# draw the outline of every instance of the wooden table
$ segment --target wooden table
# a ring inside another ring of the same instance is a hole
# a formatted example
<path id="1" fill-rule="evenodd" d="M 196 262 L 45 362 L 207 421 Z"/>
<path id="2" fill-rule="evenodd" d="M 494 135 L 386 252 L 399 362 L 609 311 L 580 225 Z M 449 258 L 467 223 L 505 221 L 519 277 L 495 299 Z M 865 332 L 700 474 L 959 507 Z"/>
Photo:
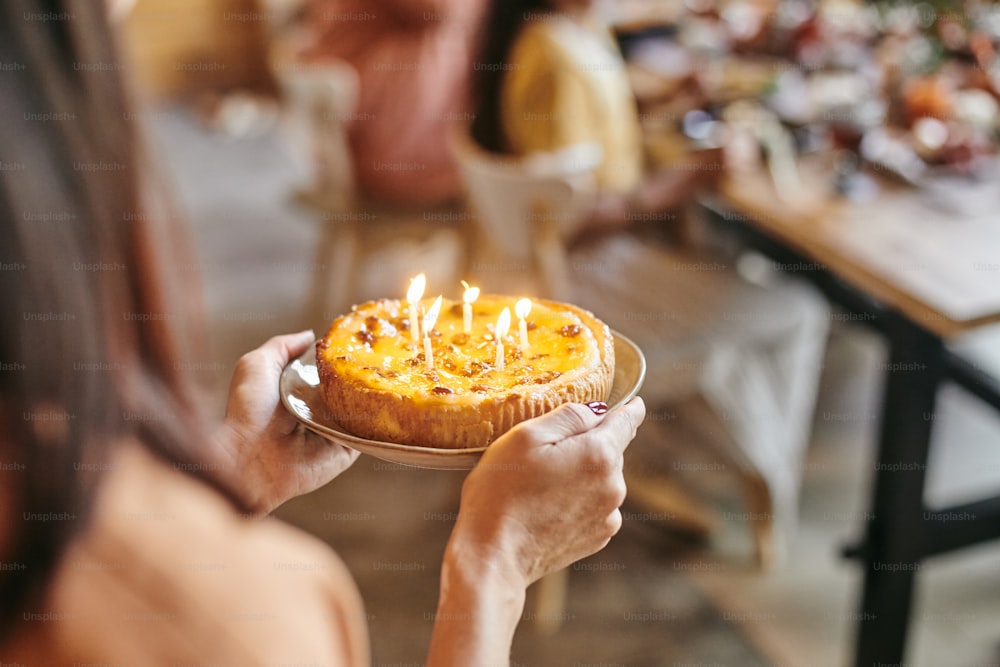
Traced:
<path id="1" fill-rule="evenodd" d="M 948 341 L 983 324 L 1000 321 L 1000 188 L 992 184 L 997 201 L 970 215 L 934 209 L 925 193 L 885 183 L 877 198 L 866 204 L 851 205 L 831 194 L 830 178 L 805 165 L 801 189 L 782 201 L 765 170 L 726 175 L 717 192 L 703 202 L 715 225 L 734 234 L 785 269 L 811 281 L 855 320 L 880 330 L 889 344 L 889 357 L 882 369 L 886 376 L 874 480 L 864 537 L 859 545 L 845 549 L 845 555 L 859 559 L 865 568 L 856 633 L 856 666 L 903 664 L 914 587 L 924 559 L 1000 536 L 1000 496 L 946 508 L 927 508 L 924 492 L 935 402 L 939 387 L 949 380 L 1000 411 L 1000 383 L 948 347 Z M 953 204 L 973 208 L 973 195 L 958 194 Z"/>

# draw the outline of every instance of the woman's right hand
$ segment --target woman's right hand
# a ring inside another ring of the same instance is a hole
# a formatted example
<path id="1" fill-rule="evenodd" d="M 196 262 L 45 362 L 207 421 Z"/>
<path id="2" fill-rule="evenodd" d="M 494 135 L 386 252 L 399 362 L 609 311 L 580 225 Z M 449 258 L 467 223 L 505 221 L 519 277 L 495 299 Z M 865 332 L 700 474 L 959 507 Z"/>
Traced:
<path id="1" fill-rule="evenodd" d="M 460 509 L 442 564 L 441 593 L 428 660 L 428 667 L 456 667 L 474 664 L 507 664 L 514 632 L 523 610 L 526 589 L 532 582 L 603 548 L 622 525 L 620 508 L 626 492 L 622 470 L 623 454 L 646 414 L 642 400 L 638 398 L 610 413 L 604 404 L 568 404 L 540 417 L 522 423 L 491 444 L 463 485 Z"/>
<path id="2" fill-rule="evenodd" d="M 622 471 L 623 455 L 645 415 L 644 401 L 638 398 L 608 414 L 604 403 L 591 407 L 581 404 L 567 404 L 539 418 L 522 423 L 494 442 L 463 484 L 460 511 L 451 542 L 461 542 L 465 553 L 472 553 L 515 585 L 525 587 L 543 576 L 564 567 L 603 548 L 622 525 L 620 509 L 627 493 Z"/>

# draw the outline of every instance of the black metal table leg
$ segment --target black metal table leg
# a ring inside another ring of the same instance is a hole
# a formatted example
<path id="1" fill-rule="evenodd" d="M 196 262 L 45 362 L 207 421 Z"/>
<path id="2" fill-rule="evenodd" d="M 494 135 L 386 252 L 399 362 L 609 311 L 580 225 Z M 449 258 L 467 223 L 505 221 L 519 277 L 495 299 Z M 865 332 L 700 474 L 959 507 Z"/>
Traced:
<path id="1" fill-rule="evenodd" d="M 880 438 L 875 466 L 874 489 L 862 558 L 865 568 L 856 650 L 856 667 L 868 667 L 902 664 L 905 648 L 916 576 L 926 551 L 926 538 L 923 495 L 936 394 L 944 375 L 944 349 L 941 339 L 900 315 L 889 314 L 883 323 L 889 342 L 889 358 L 884 369 L 886 379 Z"/>

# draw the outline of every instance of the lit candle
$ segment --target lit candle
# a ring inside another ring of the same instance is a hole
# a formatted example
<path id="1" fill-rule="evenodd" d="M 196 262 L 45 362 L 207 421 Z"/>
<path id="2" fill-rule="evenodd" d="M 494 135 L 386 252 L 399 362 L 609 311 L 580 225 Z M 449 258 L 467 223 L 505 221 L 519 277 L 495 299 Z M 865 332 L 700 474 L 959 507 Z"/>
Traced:
<path id="1" fill-rule="evenodd" d="M 414 343 L 419 343 L 419 324 L 417 316 L 417 307 L 425 289 L 426 281 L 425 274 L 421 273 L 411 279 L 406 298 L 409 305 L 409 322 L 411 333 L 411 337 Z"/>
<path id="2" fill-rule="evenodd" d="M 425 362 L 427 370 L 433 370 L 433 360 L 431 342 L 429 335 L 435 324 L 439 313 L 442 301 L 442 297 L 439 295 L 425 314 L 422 325 L 424 335 L 423 342 L 425 357 Z"/>
<path id="3" fill-rule="evenodd" d="M 521 298 L 515 305 L 515 312 L 519 320 L 520 345 L 521 351 L 527 351 L 529 346 L 527 335 L 527 327 L 526 318 L 530 312 L 532 305 L 531 299 L 526 298 Z"/>
<path id="4" fill-rule="evenodd" d="M 465 288 L 463 296 L 463 331 L 466 333 L 471 333 L 472 319 L 472 304 L 478 297 L 481 290 L 477 287 L 470 287 L 463 279 L 462 284 Z"/>
<path id="5" fill-rule="evenodd" d="M 497 344 L 496 349 L 496 355 L 495 366 L 497 370 L 504 370 L 505 361 L 504 356 L 503 338 L 509 330 L 511 317 L 509 308 L 505 307 L 499 316 L 496 324 L 495 335 Z"/>

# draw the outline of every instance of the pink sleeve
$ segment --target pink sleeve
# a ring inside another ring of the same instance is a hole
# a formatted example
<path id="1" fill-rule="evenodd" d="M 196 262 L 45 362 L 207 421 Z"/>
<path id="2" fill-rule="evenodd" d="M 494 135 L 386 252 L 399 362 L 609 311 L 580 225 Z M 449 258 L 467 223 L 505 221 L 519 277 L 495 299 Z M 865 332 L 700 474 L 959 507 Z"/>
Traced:
<path id="1" fill-rule="evenodd" d="M 319 46 L 312 52 L 317 60 L 327 56 L 347 61 L 357 70 L 361 84 L 358 103 L 348 129 L 357 183 L 364 194 L 401 203 L 434 204 L 459 196 L 458 178 L 446 145 L 447 131 L 452 124 L 469 120 L 468 86 L 476 47 L 474 41 L 478 23 L 447 22 L 429 14 L 424 21 L 423 9 L 464 7 L 484 7 L 481 0 L 472 3 L 459 0 L 389 0 L 389 8 L 348 0 L 326 1 L 327 17 L 341 17 L 325 23 Z M 415 30 L 388 15 L 398 7 L 428 26 L 428 30 Z"/>

